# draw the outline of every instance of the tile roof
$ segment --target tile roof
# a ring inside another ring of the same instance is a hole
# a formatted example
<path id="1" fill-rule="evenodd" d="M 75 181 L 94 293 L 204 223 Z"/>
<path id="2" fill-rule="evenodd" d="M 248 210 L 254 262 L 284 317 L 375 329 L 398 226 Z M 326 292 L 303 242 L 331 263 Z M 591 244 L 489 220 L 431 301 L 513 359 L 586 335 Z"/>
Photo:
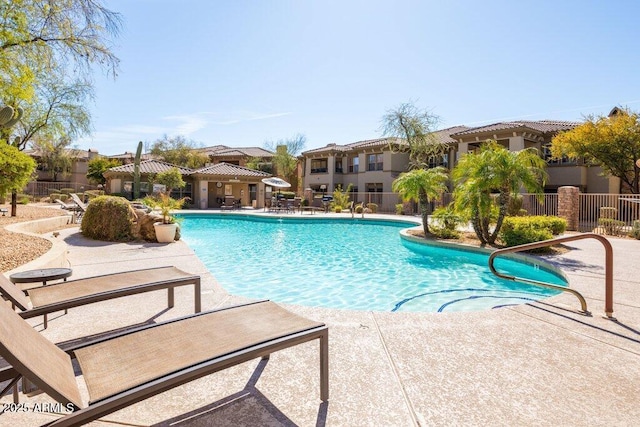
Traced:
<path id="1" fill-rule="evenodd" d="M 257 177 L 269 177 L 273 175 L 262 171 L 255 170 L 240 166 L 222 162 L 209 166 L 204 167 L 193 171 L 193 174 L 214 175 L 234 176 Z"/>
<path id="2" fill-rule="evenodd" d="M 470 128 L 469 127 L 461 125 L 456 126 L 436 131 L 434 135 L 438 142 L 443 143 L 454 143 L 458 142 L 450 136 L 452 135 L 466 130 Z"/>
<path id="3" fill-rule="evenodd" d="M 64 150 L 69 157 L 77 159 L 88 159 L 91 157 L 91 153 L 99 155 L 97 150 L 93 149 L 86 150 L 71 148 L 65 148 Z M 22 152 L 33 157 L 42 157 L 43 154 L 41 150 L 37 148 L 30 148 L 32 149 L 27 149 Z"/>
<path id="4" fill-rule="evenodd" d="M 188 168 L 178 166 L 165 162 L 157 160 L 145 160 L 140 162 L 140 173 L 158 173 L 167 171 L 173 168 L 177 168 L 181 174 L 186 175 L 193 173 L 193 170 Z M 124 173 L 133 173 L 135 166 L 133 162 L 128 164 L 119 166 L 108 169 L 107 172 Z"/>
<path id="5" fill-rule="evenodd" d="M 366 140 L 356 142 L 344 145 L 339 145 L 334 143 L 328 144 L 324 147 L 308 150 L 300 154 L 304 155 L 325 152 L 337 151 L 341 151 L 343 152 L 373 147 L 386 146 L 394 142 L 400 144 L 405 144 L 404 140 L 397 138 L 382 138 Z"/>
<path id="6" fill-rule="evenodd" d="M 457 136 L 470 135 L 478 133 L 482 133 L 499 131 L 511 129 L 529 129 L 543 133 L 554 132 L 571 129 L 581 124 L 580 122 L 548 120 L 542 120 L 540 121 L 524 121 L 500 122 L 488 125 L 477 127 L 467 129 L 453 134 L 453 136 Z"/>
<path id="7" fill-rule="evenodd" d="M 216 145 L 218 146 L 207 147 L 198 150 L 212 157 L 238 156 L 259 157 L 271 157 L 275 154 L 263 148 L 255 147 L 230 147 L 222 145 Z"/>

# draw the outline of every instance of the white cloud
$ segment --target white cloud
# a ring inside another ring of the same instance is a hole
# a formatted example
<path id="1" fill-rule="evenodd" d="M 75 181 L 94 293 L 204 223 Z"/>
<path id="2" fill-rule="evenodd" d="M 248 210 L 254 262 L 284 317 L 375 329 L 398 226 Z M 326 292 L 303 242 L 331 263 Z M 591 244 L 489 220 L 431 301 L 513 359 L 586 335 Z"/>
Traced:
<path id="1" fill-rule="evenodd" d="M 183 122 L 174 127 L 178 134 L 189 134 L 202 129 L 206 127 L 210 124 L 217 125 L 230 125 L 250 121 L 262 120 L 286 116 L 292 114 L 291 112 L 273 113 L 262 113 L 247 111 L 237 111 L 228 113 L 210 112 L 198 112 L 190 114 L 168 116 L 163 118 L 165 120 L 175 120 Z"/>
<path id="2" fill-rule="evenodd" d="M 95 148 L 104 154 L 115 154 L 135 150 L 138 141 L 154 141 L 166 134 L 170 136 L 182 135 L 188 137 L 194 133 L 212 126 L 227 126 L 245 122 L 271 119 L 291 115 L 291 112 L 271 113 L 264 113 L 249 111 L 234 111 L 225 113 L 213 112 L 199 112 L 188 114 L 178 114 L 162 117 L 159 125 L 139 124 L 133 124 L 98 130 L 89 137 L 83 138 L 77 141 L 78 146 L 85 149 Z"/>
<path id="3" fill-rule="evenodd" d="M 172 134 L 188 136 L 193 133 L 206 127 L 208 123 L 207 117 L 203 117 L 201 113 L 196 113 L 192 115 L 180 115 L 164 117 L 163 120 L 174 120 L 182 122 L 173 128 L 173 131 L 168 133 Z"/>

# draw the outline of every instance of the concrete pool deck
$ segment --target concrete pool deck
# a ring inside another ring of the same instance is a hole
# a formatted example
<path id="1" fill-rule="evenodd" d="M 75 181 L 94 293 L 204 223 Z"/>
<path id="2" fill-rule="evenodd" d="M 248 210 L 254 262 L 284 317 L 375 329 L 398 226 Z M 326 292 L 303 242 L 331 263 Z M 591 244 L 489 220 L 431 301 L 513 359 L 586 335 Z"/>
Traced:
<path id="1" fill-rule="evenodd" d="M 396 313 L 364 312 L 286 305 L 291 311 L 328 324 L 330 333 L 330 401 L 324 405 L 320 400 L 317 343 L 308 343 L 273 354 L 268 361 L 255 360 L 193 382 L 103 418 L 93 425 L 128 426 L 239 426 L 304 426 L 559 425 L 637 425 L 640 415 L 640 243 L 636 240 L 611 238 L 614 249 L 614 315 L 618 321 L 604 320 L 604 251 L 599 241 L 584 240 L 569 243 L 570 251 L 551 260 L 569 276 L 571 286 L 585 295 L 592 317 L 576 314 L 579 304 L 573 295 L 564 294 L 540 302 L 481 312 L 453 313 Z M 202 309 L 211 309 L 247 300 L 227 293 L 183 241 L 170 244 L 136 243 L 111 244 L 84 239 L 75 228 L 61 230 L 59 238 L 68 243 L 68 258 L 75 278 L 170 264 L 202 277 Z M 193 305 L 192 289 L 176 289 L 176 307 L 166 310 L 166 292 L 154 292 L 71 309 L 68 314 L 58 313 L 49 316 L 49 328 L 43 331 L 40 317 L 30 322 L 50 340 L 58 342 L 138 323 L 166 319 L 191 313 Z M 32 411 L 0 414 L 0 425 L 30 426 L 52 421 L 56 415 Z M 35 403 L 54 402 L 47 395 L 20 398 L 33 408 Z M 4 396 L 0 403 L 11 403 L 11 396 Z"/>

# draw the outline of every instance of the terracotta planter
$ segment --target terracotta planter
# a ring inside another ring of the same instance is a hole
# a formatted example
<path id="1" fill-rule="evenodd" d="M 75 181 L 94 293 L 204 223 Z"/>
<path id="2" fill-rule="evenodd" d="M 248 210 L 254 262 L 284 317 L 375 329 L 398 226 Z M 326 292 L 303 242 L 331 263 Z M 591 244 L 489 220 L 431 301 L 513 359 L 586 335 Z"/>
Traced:
<path id="1" fill-rule="evenodd" d="M 176 232 L 178 224 L 174 223 L 170 224 L 164 224 L 160 222 L 156 222 L 158 223 L 154 223 L 154 227 L 156 235 L 156 240 L 160 243 L 170 243 L 175 240 Z"/>

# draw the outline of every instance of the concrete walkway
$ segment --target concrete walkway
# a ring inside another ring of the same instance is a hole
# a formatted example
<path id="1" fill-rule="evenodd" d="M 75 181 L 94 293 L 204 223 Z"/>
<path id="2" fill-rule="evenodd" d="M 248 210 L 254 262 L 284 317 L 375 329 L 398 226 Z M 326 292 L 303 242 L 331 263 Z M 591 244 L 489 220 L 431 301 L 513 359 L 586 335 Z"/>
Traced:
<path id="1" fill-rule="evenodd" d="M 586 240 L 570 243 L 571 251 L 552 259 L 570 278 L 571 286 L 583 293 L 593 314 L 590 318 L 574 312 L 580 307 L 575 297 L 565 294 L 537 303 L 480 312 L 454 313 L 396 313 L 362 312 L 295 306 L 286 306 L 292 311 L 330 325 L 330 401 L 323 405 L 319 399 L 318 344 L 310 343 L 276 353 L 267 362 L 258 360 L 206 377 L 110 415 L 94 425 L 261 426 L 447 426 L 451 425 L 620 426 L 639 425 L 640 409 L 640 240 L 612 239 L 615 259 L 614 314 L 618 321 L 604 320 L 604 252 L 599 242 Z M 165 245 L 145 243 L 109 244 L 87 240 L 73 228 L 60 232 L 70 248 L 68 254 L 75 278 L 170 264 L 203 277 L 203 309 L 210 309 L 240 302 L 244 299 L 226 294 L 184 241 Z M 41 332 L 55 343 L 136 323 L 168 319 L 191 312 L 193 297 L 191 287 L 176 290 L 176 307 L 166 310 L 166 292 L 155 292 L 82 307 L 50 316 L 49 328 Z M 52 414 L 31 412 L 0 414 L 0 425 L 36 425 L 53 420 Z M 36 402 L 54 402 L 44 394 L 21 400 L 33 408 Z M 34 319 L 35 328 L 42 330 L 41 319 Z M 12 401 L 6 396 L 0 402 L 4 404 Z"/>

